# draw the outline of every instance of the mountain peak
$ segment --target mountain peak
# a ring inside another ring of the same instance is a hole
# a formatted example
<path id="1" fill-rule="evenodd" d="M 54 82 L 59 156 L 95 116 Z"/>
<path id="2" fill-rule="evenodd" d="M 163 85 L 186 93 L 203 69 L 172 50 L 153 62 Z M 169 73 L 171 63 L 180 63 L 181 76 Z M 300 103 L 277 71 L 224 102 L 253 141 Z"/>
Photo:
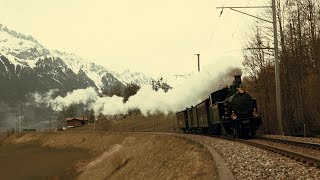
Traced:
<path id="1" fill-rule="evenodd" d="M 2 31 L 6 32 L 14 37 L 25 40 L 33 42 L 39 45 L 41 44 L 34 38 L 34 37 L 30 35 L 26 35 L 21 33 L 19 33 L 15 31 L 10 29 L 6 26 L 2 24 L 0 24 L 0 31 Z"/>
<path id="2" fill-rule="evenodd" d="M 12 72 L 13 75 L 17 72 L 24 71 L 29 68 L 29 71 L 42 77 L 45 76 L 49 79 L 48 74 L 52 75 L 52 82 L 61 85 L 66 79 L 70 80 L 69 76 L 75 79 L 81 79 L 90 83 L 83 83 L 84 87 L 92 82 L 97 89 L 102 92 L 104 90 L 111 90 L 113 86 L 118 86 L 120 83 L 122 88 L 129 84 L 133 83 L 140 86 L 148 84 L 151 84 L 152 78 L 147 77 L 143 74 L 138 72 L 132 72 L 128 69 L 121 72 L 112 71 L 101 65 L 92 62 L 75 54 L 56 50 L 50 50 L 38 43 L 36 39 L 31 36 L 24 35 L 8 28 L 0 23 L 0 53 L 8 59 L 4 60 L 0 60 L 0 69 L 2 68 L 6 72 Z M 45 79 L 49 82 L 51 80 Z M 1 73 L 0 78 L 1 80 Z"/>

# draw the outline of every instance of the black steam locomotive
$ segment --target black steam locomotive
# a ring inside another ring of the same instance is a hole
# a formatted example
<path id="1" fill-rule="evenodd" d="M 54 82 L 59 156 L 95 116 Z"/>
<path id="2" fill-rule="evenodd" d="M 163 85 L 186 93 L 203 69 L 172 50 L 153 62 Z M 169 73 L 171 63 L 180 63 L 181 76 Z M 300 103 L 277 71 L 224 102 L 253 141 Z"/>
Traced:
<path id="1" fill-rule="evenodd" d="M 176 113 L 177 121 L 181 131 L 186 132 L 200 132 L 228 136 L 232 136 L 236 138 L 246 138 L 255 136 L 256 131 L 262 123 L 262 121 L 257 110 L 256 100 L 246 93 L 244 89 L 240 87 L 241 85 L 241 75 L 237 75 L 233 84 L 228 87 L 223 88 L 210 94 L 208 98 L 195 106 L 192 106 L 183 111 Z"/>

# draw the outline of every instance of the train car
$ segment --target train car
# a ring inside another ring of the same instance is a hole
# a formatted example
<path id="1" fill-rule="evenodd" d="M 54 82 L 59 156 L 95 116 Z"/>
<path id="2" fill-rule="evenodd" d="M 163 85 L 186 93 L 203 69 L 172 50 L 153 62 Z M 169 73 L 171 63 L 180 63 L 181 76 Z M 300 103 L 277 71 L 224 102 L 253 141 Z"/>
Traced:
<path id="1" fill-rule="evenodd" d="M 197 117 L 198 121 L 199 131 L 204 132 L 209 132 L 212 124 L 210 116 L 209 103 L 209 98 L 196 105 L 195 110 L 196 108 Z"/>
<path id="2" fill-rule="evenodd" d="M 187 108 L 186 111 L 187 111 L 188 127 L 187 131 L 190 132 L 198 132 L 199 128 L 198 130 L 198 122 L 196 112 L 194 107 L 192 105 L 191 108 Z"/>
<path id="3" fill-rule="evenodd" d="M 222 127 L 222 122 L 224 115 L 224 103 L 225 99 L 229 96 L 229 89 L 230 88 L 226 87 L 214 92 L 209 95 L 210 103 L 209 107 L 210 109 L 210 114 L 212 121 L 212 123 L 210 131 L 211 132 L 215 134 L 221 134 L 221 133 L 223 126 Z"/>
<path id="4" fill-rule="evenodd" d="M 237 75 L 232 85 L 225 87 L 210 94 L 208 98 L 203 101 L 194 107 L 188 108 L 184 111 L 185 125 L 181 126 L 181 129 L 188 132 L 203 132 L 222 135 L 228 136 L 239 137 L 253 137 L 258 129 L 262 123 L 262 121 L 257 110 L 257 105 L 256 100 L 246 93 L 244 88 L 241 87 L 241 76 Z M 177 112 L 177 119 L 184 121 L 183 120 L 183 114 L 181 111 L 179 115 Z"/>
<path id="5" fill-rule="evenodd" d="M 181 131 L 186 132 L 189 128 L 188 121 L 188 117 L 187 110 L 182 110 L 184 111 L 181 111 L 177 113 L 176 114 L 178 127 L 179 127 Z"/>
<path id="6" fill-rule="evenodd" d="M 197 114 L 197 110 L 194 106 L 190 106 L 192 107 L 187 110 L 189 110 L 188 113 L 188 120 L 189 118 L 191 122 L 189 124 L 189 130 L 192 132 L 199 132 L 199 127 Z"/>

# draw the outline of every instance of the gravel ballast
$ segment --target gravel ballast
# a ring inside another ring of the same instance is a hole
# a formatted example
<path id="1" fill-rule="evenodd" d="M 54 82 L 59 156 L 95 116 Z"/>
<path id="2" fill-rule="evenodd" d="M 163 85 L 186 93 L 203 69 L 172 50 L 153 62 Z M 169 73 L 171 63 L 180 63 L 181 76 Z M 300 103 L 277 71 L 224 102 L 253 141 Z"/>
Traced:
<path id="1" fill-rule="evenodd" d="M 257 139 L 253 139 L 252 142 L 255 142 L 264 144 L 275 147 L 298 153 L 299 153 L 310 156 L 320 159 L 320 150 L 316 149 L 314 149 L 303 147 L 296 146 L 288 144 L 275 142 L 270 141 L 266 141 Z"/>
<path id="2" fill-rule="evenodd" d="M 214 148 L 217 152 L 221 154 L 234 175 L 235 179 L 273 179 L 320 179 L 320 169 L 294 160 L 272 152 L 238 142 L 225 140 L 223 139 L 204 136 L 196 135 L 178 135 L 183 136 L 199 142 L 210 146 Z"/>
<path id="3" fill-rule="evenodd" d="M 313 143 L 320 144 L 320 138 L 303 137 L 301 137 L 288 136 L 278 135 L 262 135 L 262 137 L 266 137 L 270 138 L 281 139 L 293 141 L 304 142 L 309 143 Z"/>

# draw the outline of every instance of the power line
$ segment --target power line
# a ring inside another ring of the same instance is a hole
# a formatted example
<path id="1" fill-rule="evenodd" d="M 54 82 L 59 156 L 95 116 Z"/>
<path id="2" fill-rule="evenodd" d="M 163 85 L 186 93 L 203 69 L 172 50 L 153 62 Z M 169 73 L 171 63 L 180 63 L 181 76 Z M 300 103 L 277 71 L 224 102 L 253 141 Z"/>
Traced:
<path id="1" fill-rule="evenodd" d="M 230 7 L 215 7 L 219 9 L 229 8 L 227 9 L 235 8 L 239 9 L 240 8 L 270 8 L 273 6 L 248 6 L 242 7 L 244 6 L 238 7 L 240 6 L 236 7 L 238 6 L 234 6 Z"/>

